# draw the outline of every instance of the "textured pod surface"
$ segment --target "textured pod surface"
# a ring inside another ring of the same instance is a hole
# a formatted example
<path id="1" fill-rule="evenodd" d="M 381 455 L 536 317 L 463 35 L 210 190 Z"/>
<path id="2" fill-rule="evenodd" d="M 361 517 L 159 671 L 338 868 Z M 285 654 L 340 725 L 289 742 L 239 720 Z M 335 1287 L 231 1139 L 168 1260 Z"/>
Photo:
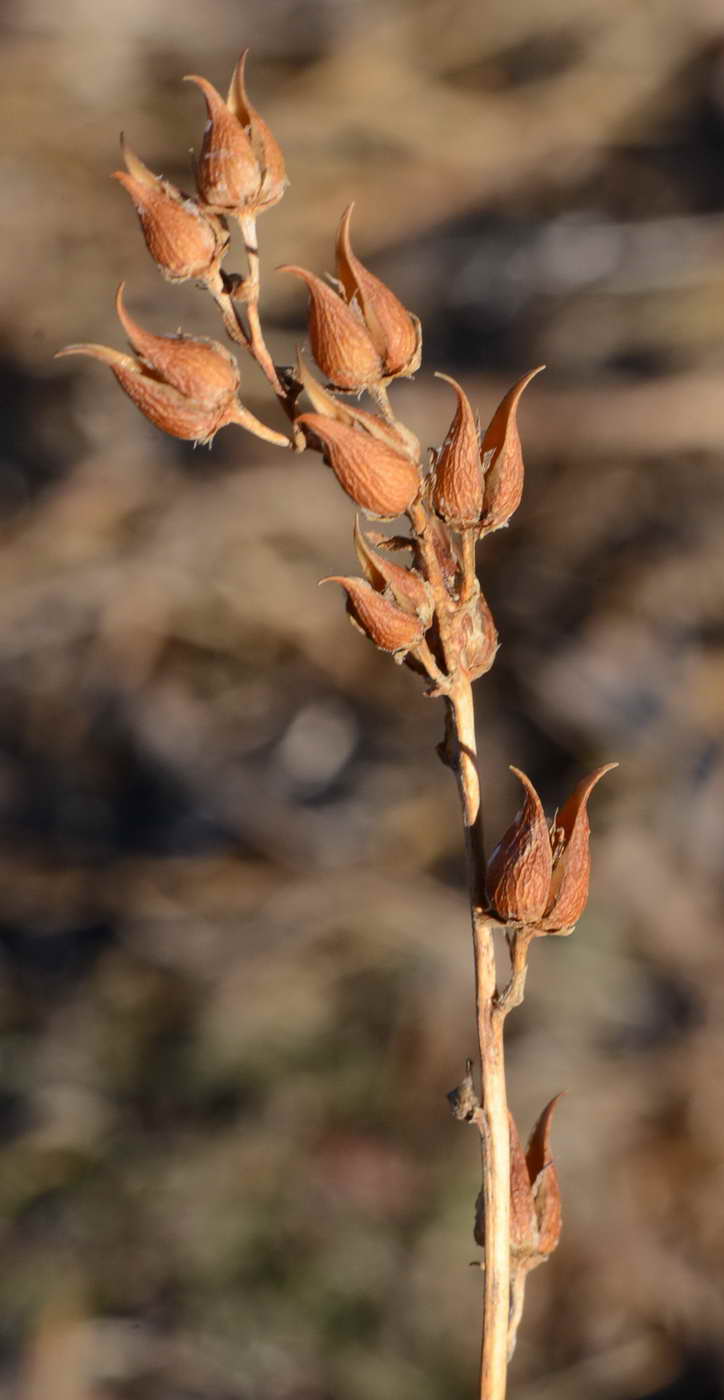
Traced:
<path id="1" fill-rule="evenodd" d="M 510 1230 L 511 1254 L 514 1261 L 519 1264 L 527 1260 L 537 1252 L 538 1240 L 538 1221 L 527 1161 L 513 1116 L 509 1112 L 510 1144 Z"/>
<path id="2" fill-rule="evenodd" d="M 313 356 L 318 366 L 335 387 L 348 391 L 359 391 L 379 382 L 385 376 L 381 358 L 361 320 L 339 295 L 318 277 L 297 265 L 284 265 L 278 270 L 291 273 L 306 282 L 310 298 L 308 324 L 308 334 Z"/>
<path id="3" fill-rule="evenodd" d="M 348 606 L 352 619 L 376 646 L 389 653 L 402 655 L 418 646 L 424 634 L 423 624 L 418 619 L 379 594 L 366 580 L 340 576 L 333 576 L 321 582 L 338 582 L 345 590 L 348 597 Z"/>
<path id="4" fill-rule="evenodd" d="M 184 196 L 169 182 L 153 174 L 122 138 L 121 147 L 127 170 L 114 172 L 114 177 L 127 191 L 137 212 L 148 251 L 167 280 L 174 282 L 203 276 L 217 263 L 226 245 L 227 237 L 219 222 L 207 214 L 192 200 Z"/>
<path id="5" fill-rule="evenodd" d="M 497 631 L 491 611 L 483 594 L 478 592 L 467 604 L 460 607 L 451 619 L 451 628 L 455 636 L 459 665 L 472 681 L 487 673 L 493 665 L 499 644 Z"/>
<path id="6" fill-rule="evenodd" d="M 129 315 L 124 304 L 124 285 L 120 284 L 116 297 L 116 308 L 119 319 L 134 350 L 166 383 L 172 385 L 178 392 L 204 409 L 213 410 L 222 407 L 235 395 L 240 383 L 239 365 L 231 353 L 218 342 L 183 336 L 161 337 L 146 331 Z"/>
<path id="7" fill-rule="evenodd" d="M 552 855 L 548 827 L 539 796 L 529 779 L 522 771 L 511 766 L 511 771 L 517 776 L 524 788 L 524 800 L 521 808 L 494 851 L 488 864 L 486 883 L 489 903 L 501 919 L 535 924 L 541 917 L 548 901 L 552 870 Z"/>
<path id="8" fill-rule="evenodd" d="M 590 845 L 590 827 L 587 809 L 589 798 L 595 786 L 606 773 L 617 767 L 615 762 L 600 767 L 579 783 L 558 814 L 555 826 L 554 863 L 549 900 L 541 927 L 551 933 L 571 930 L 584 911 L 588 898 L 591 866 Z"/>
<path id="9" fill-rule="evenodd" d="M 245 69 L 249 50 L 245 50 L 238 61 L 231 80 L 227 101 L 227 106 L 243 127 L 248 128 L 249 140 L 261 173 L 261 179 L 257 209 L 267 208 L 277 203 L 284 193 L 288 183 L 283 152 L 268 126 L 250 100 L 246 91 L 245 78 Z"/>
<path id="10" fill-rule="evenodd" d="M 520 398 L 527 385 L 545 366 L 539 366 L 520 379 L 501 401 L 484 435 L 482 446 L 482 461 L 485 472 L 483 527 L 490 532 L 506 524 L 520 503 L 524 481 L 524 468 L 521 444 L 517 426 L 517 409 Z"/>
<path id="11" fill-rule="evenodd" d="M 526 1154 L 527 1170 L 533 1193 L 538 1227 L 538 1251 L 543 1260 L 555 1250 L 559 1241 L 562 1224 L 562 1215 L 560 1185 L 552 1155 L 550 1142 L 552 1118 L 561 1094 L 557 1094 L 545 1107 L 532 1131 Z"/>
<path id="12" fill-rule="evenodd" d="M 420 484 L 417 471 L 411 461 L 362 431 L 317 414 L 305 414 L 296 419 L 298 423 L 311 431 L 323 444 L 325 457 L 343 488 L 360 507 L 381 518 L 392 518 L 405 512 L 418 494 Z"/>
<path id="13" fill-rule="evenodd" d="M 248 137 L 241 123 L 218 92 L 208 80 L 197 75 L 188 75 L 187 79 L 199 87 L 205 99 L 208 117 L 196 173 L 197 185 L 202 199 L 210 207 L 229 212 L 241 211 L 253 205 L 260 191 L 262 173 Z"/>
<path id="14" fill-rule="evenodd" d="M 426 627 L 432 616 L 432 601 L 429 586 L 414 569 L 405 568 L 374 549 L 360 527 L 359 519 L 355 519 L 354 542 L 357 555 L 368 581 L 379 593 L 388 590 L 396 603 L 406 611 L 417 614 Z"/>
<path id="15" fill-rule="evenodd" d="M 337 274 L 345 290 L 349 302 L 356 298 L 371 339 L 382 361 L 385 376 L 411 375 L 419 368 L 421 357 L 420 322 L 409 313 L 392 291 L 363 265 L 352 251 L 349 229 L 353 205 L 349 205 L 342 217 L 338 232 L 336 252 Z"/>
<path id="16" fill-rule="evenodd" d="M 451 385 L 457 395 L 457 408 L 451 427 L 437 457 L 434 469 L 432 497 L 435 509 L 440 517 L 451 527 L 459 529 L 477 525 L 482 515 L 484 482 L 480 453 L 480 438 L 477 424 L 468 399 L 460 385 L 447 374 L 436 375 Z"/>

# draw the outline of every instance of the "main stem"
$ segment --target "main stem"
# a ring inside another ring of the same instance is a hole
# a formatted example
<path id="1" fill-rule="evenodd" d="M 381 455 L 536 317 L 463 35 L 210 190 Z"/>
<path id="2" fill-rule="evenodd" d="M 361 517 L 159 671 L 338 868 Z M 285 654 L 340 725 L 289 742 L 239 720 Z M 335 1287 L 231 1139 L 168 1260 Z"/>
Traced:
<path id="1" fill-rule="evenodd" d="M 506 1391 L 510 1297 L 510 1151 L 503 1041 L 503 1017 L 496 1008 L 496 972 L 493 924 L 483 913 L 483 883 L 482 820 L 472 688 L 469 680 L 458 683 L 449 698 L 456 739 L 455 765 L 463 813 L 475 967 L 477 1026 L 481 1068 L 482 1103 L 478 1119 L 481 1133 L 484 1210 L 484 1283 L 483 1328 L 480 1369 L 480 1400 L 504 1400 Z"/>

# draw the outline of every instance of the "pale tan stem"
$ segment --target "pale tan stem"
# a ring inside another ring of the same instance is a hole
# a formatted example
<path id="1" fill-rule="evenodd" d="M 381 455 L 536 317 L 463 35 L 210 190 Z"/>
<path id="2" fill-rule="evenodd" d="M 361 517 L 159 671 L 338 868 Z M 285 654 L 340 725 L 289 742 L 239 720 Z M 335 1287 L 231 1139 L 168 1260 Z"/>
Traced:
<path id="1" fill-rule="evenodd" d="M 237 316 L 234 301 L 230 293 L 226 290 L 221 272 L 217 270 L 214 274 L 206 277 L 205 285 L 220 311 L 226 331 L 232 341 L 251 352 L 250 342 Z"/>
<path id="2" fill-rule="evenodd" d="M 425 668 L 429 677 L 433 680 L 441 693 L 447 693 L 450 688 L 450 680 L 440 669 L 426 641 L 423 639 L 414 650 L 414 654 Z"/>
<path id="3" fill-rule="evenodd" d="M 497 925 L 482 911 L 483 887 L 482 823 L 472 689 L 467 679 L 457 684 L 449 699 L 454 728 L 452 761 L 457 775 L 463 813 L 474 947 L 477 1025 L 481 1066 L 482 1103 L 478 1121 L 481 1133 L 484 1210 L 485 1214 L 483 1331 L 480 1370 L 480 1400 L 504 1400 L 506 1392 L 510 1288 L 510 1157 L 508 1116 L 503 1045 L 503 1016 L 496 1014 L 496 975 L 494 930 Z"/>
<path id="4" fill-rule="evenodd" d="M 245 282 L 245 302 L 246 314 L 249 330 L 249 343 L 251 352 L 277 395 L 283 402 L 286 396 L 263 335 L 259 313 L 260 272 L 256 225 L 256 218 L 252 215 L 241 215 L 239 221 L 248 262 L 248 277 Z"/>
<path id="5" fill-rule="evenodd" d="M 527 1278 L 527 1271 L 520 1269 L 514 1269 L 511 1274 L 510 1312 L 508 1334 L 508 1363 L 512 1359 L 516 1346 L 518 1330 L 523 1314 L 525 1298 L 525 1290 Z"/>
<path id="6" fill-rule="evenodd" d="M 526 927 L 509 934 L 511 967 L 509 982 L 497 999 L 497 1011 L 504 1017 L 515 1007 L 520 1005 L 524 999 L 528 965 L 528 954 L 534 931 Z"/>

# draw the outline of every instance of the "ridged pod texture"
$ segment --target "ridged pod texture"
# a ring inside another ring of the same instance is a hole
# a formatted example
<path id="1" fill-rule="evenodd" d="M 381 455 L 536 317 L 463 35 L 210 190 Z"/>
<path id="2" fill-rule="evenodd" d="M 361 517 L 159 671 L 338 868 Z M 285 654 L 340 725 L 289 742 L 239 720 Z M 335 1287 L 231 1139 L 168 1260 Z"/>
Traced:
<path id="1" fill-rule="evenodd" d="M 286 265 L 278 270 L 290 272 L 305 281 L 309 292 L 308 336 L 314 358 L 318 366 L 334 386 L 348 392 L 358 392 L 380 382 L 384 377 L 384 368 L 381 358 L 360 318 L 335 291 L 314 274 L 294 265 Z"/>
<path id="2" fill-rule="evenodd" d="M 583 913 L 588 899 L 591 866 L 590 845 L 590 827 L 587 808 L 590 796 L 598 781 L 618 764 L 610 763 L 597 769 L 579 783 L 557 816 L 555 858 L 549 898 L 542 924 L 543 931 L 554 933 L 570 931 Z"/>
<path id="3" fill-rule="evenodd" d="M 521 501 L 524 481 L 524 468 L 521 444 L 517 426 L 517 409 L 520 398 L 527 385 L 544 367 L 540 366 L 523 377 L 502 399 L 484 435 L 481 452 L 482 461 L 485 472 L 484 502 L 482 524 L 488 532 L 506 525 Z"/>
<path id="4" fill-rule="evenodd" d="M 545 910 L 549 895 L 552 870 L 552 854 L 547 822 L 538 794 L 527 776 L 517 768 L 510 768 L 524 787 L 523 805 L 493 853 L 488 864 L 486 882 L 489 903 L 502 920 L 536 924 Z"/>
<path id="5" fill-rule="evenodd" d="M 460 385 L 449 376 L 439 373 L 438 377 L 452 385 L 457 397 L 457 409 L 447 436 L 438 454 L 434 469 L 432 499 L 437 514 L 452 528 L 461 529 L 478 525 L 482 514 L 484 481 L 480 453 L 480 438 L 478 428 L 470 403 Z"/>
<path id="6" fill-rule="evenodd" d="M 185 197 L 169 182 L 153 174 L 123 140 L 122 153 L 127 170 L 114 172 L 114 177 L 127 191 L 137 212 L 148 251 L 166 279 L 172 282 L 202 277 L 216 264 L 225 246 L 226 238 L 219 223 L 204 213 L 194 201 Z"/>
<path id="7" fill-rule="evenodd" d="M 416 614 L 428 626 L 432 616 L 432 603 L 429 587 L 416 571 L 400 565 L 373 549 L 360 527 L 358 518 L 354 530 L 354 542 L 357 555 L 368 581 L 377 592 L 388 590 L 397 604 L 405 611 Z"/>
<path id="8" fill-rule="evenodd" d="M 208 119 L 197 167 L 196 176 L 199 193 L 205 204 L 220 211 L 237 212 L 254 206 L 260 192 L 262 173 L 248 136 L 241 123 L 218 92 L 208 80 L 197 75 L 189 75 L 187 80 L 193 82 L 200 88 L 206 103 Z"/>
<path id="9" fill-rule="evenodd" d="M 214 410 L 227 404 L 235 395 L 240 383 L 239 367 L 231 353 L 218 342 L 183 336 L 161 337 L 144 330 L 127 312 L 123 299 L 123 283 L 116 296 L 116 308 L 119 319 L 134 350 L 165 382 L 203 409 Z"/>
<path id="10" fill-rule="evenodd" d="M 560 1238 L 562 1223 L 561 1199 L 560 1186 L 556 1169 L 552 1156 L 550 1140 L 553 1113 L 561 1096 L 559 1093 L 546 1105 L 533 1130 L 527 1147 L 526 1160 L 529 1178 L 533 1191 L 538 1227 L 538 1252 L 543 1260 L 555 1250 Z"/>
<path id="11" fill-rule="evenodd" d="M 380 595 L 366 580 L 339 576 L 332 576 L 322 582 L 337 582 L 345 589 L 348 599 L 348 607 L 352 618 L 369 639 L 382 650 L 395 655 L 403 655 L 420 644 L 424 633 L 423 625 L 417 617 L 400 609 L 397 605 Z"/>
<path id="12" fill-rule="evenodd" d="M 417 470 L 409 458 L 397 453 L 383 443 L 371 437 L 363 431 L 318 414 L 302 414 L 296 421 L 321 441 L 325 458 L 345 491 L 361 508 L 380 518 L 394 518 L 407 510 L 419 492 L 420 484 Z"/>
<path id="13" fill-rule="evenodd" d="M 372 342 L 381 359 L 385 377 L 413 374 L 419 367 L 421 355 L 421 342 L 419 322 L 410 314 L 391 290 L 364 266 L 352 251 L 349 230 L 352 208 L 351 204 L 342 217 L 338 233 L 336 250 L 337 272 L 349 302 L 356 299 Z"/>

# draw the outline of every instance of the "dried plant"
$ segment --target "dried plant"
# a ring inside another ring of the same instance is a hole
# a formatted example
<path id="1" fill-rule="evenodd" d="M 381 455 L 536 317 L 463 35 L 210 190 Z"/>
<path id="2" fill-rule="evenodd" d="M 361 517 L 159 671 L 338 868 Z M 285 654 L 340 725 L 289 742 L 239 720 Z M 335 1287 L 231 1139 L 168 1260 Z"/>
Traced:
<path id="1" fill-rule="evenodd" d="M 502 1400 L 519 1322 L 526 1275 L 556 1249 L 561 1227 L 560 1190 L 549 1141 L 556 1097 L 544 1108 L 524 1153 L 507 1103 L 503 1037 L 505 1018 L 524 996 L 529 950 L 533 938 L 570 934 L 586 906 L 590 871 L 588 799 L 610 763 L 584 778 L 550 824 L 530 778 L 513 768 L 523 787 L 523 804 L 485 865 L 472 684 L 493 666 L 498 645 L 496 627 L 476 574 L 476 544 L 507 524 L 522 499 L 524 468 L 517 416 L 521 394 L 542 366 L 524 375 L 501 400 L 484 432 L 460 384 L 443 374 L 455 397 L 453 418 L 441 447 L 424 458 L 419 442 L 390 406 L 389 388 L 396 378 L 413 375 L 421 363 L 421 323 L 357 257 L 351 244 L 351 205 L 341 216 L 336 242 L 336 278 L 327 281 L 295 264 L 278 269 L 303 281 L 309 297 L 308 339 L 323 385 L 297 352 L 295 367 L 276 367 L 267 347 L 259 314 L 260 287 L 257 218 L 282 198 L 287 182 L 282 151 L 245 90 L 245 53 L 236 66 L 226 100 L 201 76 L 188 78 L 201 89 L 208 117 L 196 169 L 197 196 L 189 197 L 149 169 L 123 140 L 124 170 L 115 173 L 136 208 L 148 250 L 167 281 L 193 280 L 215 300 L 228 337 L 257 363 L 290 423 L 286 433 L 265 425 L 242 404 L 238 361 L 222 343 L 184 335 L 162 337 L 140 327 L 125 307 L 123 285 L 117 290 L 116 311 L 134 354 L 92 344 L 69 345 L 60 354 L 85 354 L 108 364 L 122 388 L 152 423 L 173 436 L 205 444 L 222 428 L 234 424 L 279 447 L 318 452 L 364 517 L 377 521 L 406 516 L 410 533 L 389 536 L 354 522 L 354 542 L 362 575 L 325 578 L 343 588 L 350 619 L 374 644 L 420 676 L 427 694 L 445 702 L 446 727 L 438 752 L 457 778 L 464 828 L 473 939 L 481 1094 L 476 1093 L 470 1060 L 461 1084 L 449 1095 L 454 1115 L 478 1127 L 482 1149 L 482 1185 L 475 1211 L 475 1239 L 483 1249 L 484 1300 L 479 1394 L 485 1400 Z M 245 277 L 224 270 L 233 223 L 241 230 L 247 265 Z M 507 947 L 508 969 L 498 982 L 495 941 Z M 358 406 L 365 392 L 373 407 Z"/>

